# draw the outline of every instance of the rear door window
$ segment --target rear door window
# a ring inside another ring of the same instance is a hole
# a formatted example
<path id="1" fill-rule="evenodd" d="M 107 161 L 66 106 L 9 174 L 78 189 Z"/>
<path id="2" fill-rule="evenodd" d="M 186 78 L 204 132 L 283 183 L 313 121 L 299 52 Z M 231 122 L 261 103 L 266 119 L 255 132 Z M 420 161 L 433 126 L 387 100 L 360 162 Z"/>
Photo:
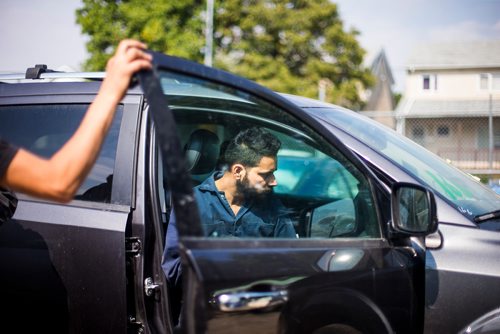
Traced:
<path id="1" fill-rule="evenodd" d="M 26 149 L 44 158 L 49 158 L 65 144 L 77 129 L 87 110 L 89 104 L 55 104 L 53 105 L 30 105 L 4 106 L 0 107 L 0 136 L 16 146 Z M 120 127 L 123 111 L 123 106 L 118 106 L 117 112 L 103 145 L 99 156 L 88 176 L 77 192 L 75 199 L 87 201 L 109 203 L 111 198 L 111 190 L 116 152 Z"/>

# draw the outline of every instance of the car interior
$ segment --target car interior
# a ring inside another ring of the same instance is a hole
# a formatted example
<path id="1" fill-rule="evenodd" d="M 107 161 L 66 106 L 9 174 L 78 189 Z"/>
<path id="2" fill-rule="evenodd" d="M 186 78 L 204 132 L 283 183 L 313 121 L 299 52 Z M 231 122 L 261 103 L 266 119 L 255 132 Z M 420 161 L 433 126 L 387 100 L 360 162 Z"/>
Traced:
<path id="1" fill-rule="evenodd" d="M 367 182 L 346 159 L 340 156 L 335 159 L 309 136 L 290 126 L 260 118 L 255 115 L 239 114 L 226 110 L 202 109 L 198 107 L 191 109 L 184 107 L 174 110 L 179 133 L 185 154 L 187 167 L 191 174 L 193 187 L 198 185 L 217 170 L 222 170 L 224 166 L 221 156 L 225 146 L 241 129 L 257 126 L 264 127 L 280 139 L 282 146 L 278 154 L 278 168 L 275 174 L 278 184 L 274 191 L 286 208 L 299 238 L 326 238 L 341 237 L 376 238 L 381 235 L 374 215 L 370 213 L 373 208 L 371 197 Z M 168 192 L 166 190 L 164 211 L 169 213 Z M 168 183 L 163 172 L 162 188 L 168 189 Z"/>

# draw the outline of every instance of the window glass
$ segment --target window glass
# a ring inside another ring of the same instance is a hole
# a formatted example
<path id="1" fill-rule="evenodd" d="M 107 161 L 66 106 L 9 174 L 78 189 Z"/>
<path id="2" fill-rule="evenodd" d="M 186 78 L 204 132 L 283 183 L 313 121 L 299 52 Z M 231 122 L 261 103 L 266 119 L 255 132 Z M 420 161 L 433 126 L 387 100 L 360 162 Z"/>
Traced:
<path id="1" fill-rule="evenodd" d="M 438 86 L 437 75 L 435 74 L 426 74 L 422 75 L 422 79 L 423 87 L 422 85 L 423 90 L 437 90 Z"/>
<path id="2" fill-rule="evenodd" d="M 201 80 L 196 80 L 168 72 L 161 72 L 161 82 L 170 107 L 174 113 L 194 185 L 194 192 L 200 213 L 202 226 L 207 237 L 222 238 L 380 238 L 380 230 L 370 185 L 364 174 L 339 151 L 302 122 L 280 109 L 245 92 Z M 281 144 L 276 156 L 260 155 L 260 148 L 276 141 Z M 242 152 L 233 141 L 236 135 L 252 153 L 244 156 L 249 159 L 244 161 Z"/>
<path id="3" fill-rule="evenodd" d="M 61 105 L 42 105 L 4 106 L 0 107 L 0 136 L 13 144 L 26 149 L 42 157 L 49 158 L 71 137 L 78 127 L 88 107 L 86 104 Z M 89 175 L 77 192 L 75 199 L 100 202 L 109 202 L 111 197 L 111 188 L 117 144 L 122 113 L 122 106 L 119 106 L 116 115 L 97 160 Z"/>
<path id="4" fill-rule="evenodd" d="M 500 73 L 496 73 L 492 75 L 492 89 L 495 90 L 500 90 Z"/>
<path id="5" fill-rule="evenodd" d="M 437 131 L 437 135 L 441 137 L 445 137 L 449 136 L 449 127 L 445 125 L 441 125 L 443 126 L 438 126 Z"/>
<path id="6" fill-rule="evenodd" d="M 480 89 L 483 90 L 488 90 L 489 88 L 489 74 L 485 73 L 481 73 L 480 76 Z"/>
<path id="7" fill-rule="evenodd" d="M 430 88 L 430 76 L 428 75 L 424 75 L 423 78 L 423 89 L 425 90 L 429 90 Z"/>
<path id="8" fill-rule="evenodd" d="M 332 107 L 333 108 L 310 108 L 310 112 L 319 115 L 384 156 L 428 186 L 436 193 L 455 205 L 461 212 L 472 220 L 475 216 L 498 210 L 499 204 L 499 197 L 493 192 L 467 174 L 459 170 L 407 138 L 373 120 L 355 113 Z"/>

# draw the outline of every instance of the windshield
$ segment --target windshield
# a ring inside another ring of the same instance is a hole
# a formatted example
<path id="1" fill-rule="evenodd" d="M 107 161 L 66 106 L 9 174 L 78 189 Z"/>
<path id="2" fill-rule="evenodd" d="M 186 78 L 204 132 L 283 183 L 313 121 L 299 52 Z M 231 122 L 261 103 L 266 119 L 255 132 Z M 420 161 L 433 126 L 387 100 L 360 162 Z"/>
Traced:
<path id="1" fill-rule="evenodd" d="M 431 188 L 438 194 L 455 204 L 459 211 L 470 218 L 500 209 L 500 197 L 469 175 L 447 163 L 439 157 L 405 137 L 369 118 L 348 110 L 344 110 L 340 108 L 305 108 L 305 109 L 338 127 L 392 161 Z"/>

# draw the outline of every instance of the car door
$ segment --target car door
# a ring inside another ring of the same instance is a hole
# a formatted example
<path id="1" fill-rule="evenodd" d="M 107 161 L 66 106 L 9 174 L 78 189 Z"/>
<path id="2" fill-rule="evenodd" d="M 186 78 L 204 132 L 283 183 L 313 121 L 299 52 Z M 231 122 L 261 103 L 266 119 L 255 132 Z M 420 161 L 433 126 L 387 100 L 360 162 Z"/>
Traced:
<path id="1" fill-rule="evenodd" d="M 473 333 L 490 330 L 493 332 L 495 322 L 498 318 L 500 286 L 499 281 L 500 274 L 495 264 L 500 237 L 499 232 L 499 221 L 494 212 L 500 208 L 500 198 L 465 174 L 452 167 L 446 162 L 439 160 L 429 152 L 409 141 L 397 136 L 374 121 L 357 116 L 345 117 L 347 112 L 341 111 L 339 116 L 330 118 L 338 120 L 330 129 L 369 165 L 388 184 L 402 181 L 426 184 L 435 189 L 437 209 L 439 220 L 439 233 L 427 238 L 426 271 L 425 333 L 456 333 L 468 332 Z"/>
<path id="2" fill-rule="evenodd" d="M 424 252 L 406 236 L 394 237 L 387 228 L 390 217 L 388 192 L 354 154 L 319 123 L 285 100 L 267 89 L 233 75 L 176 58 L 154 53 L 155 72 L 142 74 L 141 81 L 155 125 L 166 173 L 167 189 L 171 195 L 180 241 L 179 246 L 182 262 L 183 300 L 169 300 L 169 304 L 181 303 L 180 328 L 189 333 L 279 332 L 294 333 L 421 332 L 423 316 L 423 278 Z M 245 237 L 232 238 L 207 236 L 206 222 L 201 222 L 191 186 L 212 176 L 211 172 L 190 178 L 182 148 L 195 129 L 208 129 L 218 136 L 221 144 L 232 138 L 239 130 L 256 125 L 274 134 L 282 143 L 278 156 L 278 170 L 275 175 L 282 187 L 273 193 L 287 210 L 287 219 L 292 220 L 296 235 L 283 238 Z M 280 160 L 284 167 L 281 173 Z"/>
<path id="3" fill-rule="evenodd" d="M 19 194 L 18 206 L 13 219 L 0 226 L 0 297 L 3 308 L 1 318 L 3 331 L 19 333 L 49 332 L 54 333 L 125 333 L 127 329 L 127 300 L 125 232 L 131 209 L 132 175 L 135 139 L 128 134 L 137 124 L 140 96 L 131 96 L 118 106 L 117 114 L 94 167 L 78 191 L 75 199 L 67 204 L 54 203 Z M 72 135 L 97 92 L 98 85 L 89 88 L 86 94 L 71 94 L 80 91 L 69 82 L 65 94 L 61 94 L 60 87 L 36 83 L 18 87 L 12 86 L 4 87 L 4 97 L 0 98 L 0 134 L 11 142 L 45 157 L 49 157 Z M 15 88 L 19 90 L 8 93 Z"/>

